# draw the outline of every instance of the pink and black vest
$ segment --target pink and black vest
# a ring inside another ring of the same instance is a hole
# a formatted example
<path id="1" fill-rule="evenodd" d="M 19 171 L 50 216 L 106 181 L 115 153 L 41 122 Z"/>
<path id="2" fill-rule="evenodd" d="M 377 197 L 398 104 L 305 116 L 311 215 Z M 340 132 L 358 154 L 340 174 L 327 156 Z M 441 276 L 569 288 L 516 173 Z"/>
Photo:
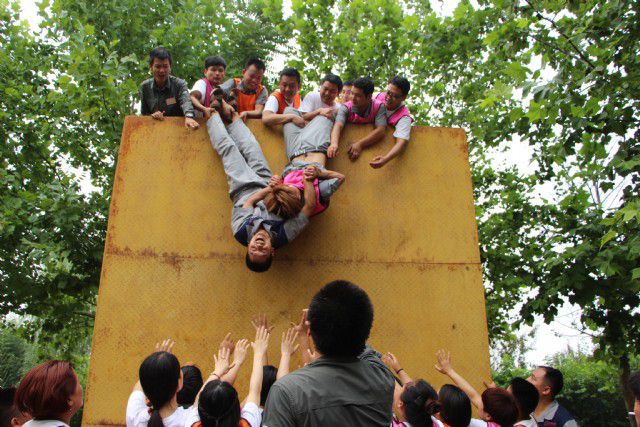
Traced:
<path id="1" fill-rule="evenodd" d="M 365 118 L 355 113 L 352 109 L 353 105 L 351 101 L 349 101 L 343 104 L 348 109 L 348 113 L 347 122 L 357 124 L 371 124 L 375 123 L 375 119 L 381 105 L 385 104 L 376 99 L 372 99 L 371 107 L 369 109 L 369 113 Z"/>
<path id="2" fill-rule="evenodd" d="M 213 90 L 214 89 L 212 84 L 210 83 L 208 79 L 204 78 L 200 79 L 205 82 L 206 88 L 204 100 L 204 106 L 208 108 L 210 107 L 211 101 L 211 94 Z"/>
<path id="3" fill-rule="evenodd" d="M 387 124 L 391 126 L 395 127 L 400 119 L 406 116 L 412 121 L 414 120 L 410 114 L 409 109 L 405 106 L 407 105 L 403 105 L 397 109 L 387 120 Z M 381 92 L 375 95 L 374 99 L 384 104 L 385 102 L 385 92 Z"/>

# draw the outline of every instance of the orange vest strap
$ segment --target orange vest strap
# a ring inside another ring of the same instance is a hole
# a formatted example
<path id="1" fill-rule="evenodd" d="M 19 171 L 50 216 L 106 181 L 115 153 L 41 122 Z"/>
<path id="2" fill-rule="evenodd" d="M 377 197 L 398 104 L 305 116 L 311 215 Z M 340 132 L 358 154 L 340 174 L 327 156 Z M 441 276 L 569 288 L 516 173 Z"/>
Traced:
<path id="1" fill-rule="evenodd" d="M 275 90 L 271 95 L 275 96 L 278 102 L 279 107 L 277 112 L 278 114 L 282 114 L 287 105 L 283 95 L 282 94 L 279 90 Z M 300 97 L 299 93 L 297 93 L 294 98 L 293 103 L 293 107 L 297 109 L 300 107 Z"/>
<path id="2" fill-rule="evenodd" d="M 241 113 L 244 111 L 251 111 L 255 110 L 256 100 L 263 90 L 263 86 L 260 84 L 257 90 L 254 94 L 247 94 L 238 89 L 237 94 L 237 100 L 238 112 Z M 243 80 L 239 78 L 234 78 L 235 86 L 237 88 L 239 87 L 239 83 Z"/>

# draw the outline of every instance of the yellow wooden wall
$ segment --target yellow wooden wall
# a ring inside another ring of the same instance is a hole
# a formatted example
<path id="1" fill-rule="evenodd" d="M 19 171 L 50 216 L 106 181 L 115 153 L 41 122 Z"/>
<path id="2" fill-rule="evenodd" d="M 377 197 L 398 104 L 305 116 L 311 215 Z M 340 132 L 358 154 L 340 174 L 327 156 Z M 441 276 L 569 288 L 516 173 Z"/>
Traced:
<path id="1" fill-rule="evenodd" d="M 412 377 L 426 379 L 437 387 L 446 381 L 433 368 L 437 348 L 451 349 L 455 366 L 477 386 L 489 375 L 489 356 L 484 298 L 466 138 L 461 129 L 414 127 L 407 152 L 380 170 L 370 168 L 368 160 L 387 151 L 393 142 L 390 130 L 386 141 L 365 151 L 360 160 L 351 163 L 346 154 L 346 143 L 363 135 L 368 128 L 347 127 L 339 157 L 329 162 L 328 167 L 346 174 L 347 180 L 333 197 L 330 208 L 314 219 L 296 240 L 278 251 L 270 271 L 260 274 L 250 272 L 244 265 L 245 248 L 234 240 L 230 227 L 231 203 L 221 162 L 211 146 L 205 126 L 194 132 L 184 128 L 182 119 L 170 118 L 160 123 L 148 117 L 127 117 L 124 125 L 111 204 L 96 317 L 83 423 L 88 426 L 123 425 L 127 398 L 136 380 L 139 364 L 159 340 L 169 336 L 177 342 L 174 352 L 182 363 L 196 362 L 206 375 L 212 368 L 212 356 L 225 333 L 230 330 L 235 338 L 252 336 L 251 315 L 265 311 L 276 327 L 269 350 L 270 362 L 278 365 L 280 335 L 321 286 L 334 279 L 348 279 L 368 291 L 376 312 L 370 343 L 381 352 L 394 351 Z M 265 128 L 255 119 L 248 124 L 261 144 L 274 173 L 281 173 L 286 160 L 281 131 Z M 238 382 L 239 393 L 244 394 L 251 364 L 247 362 Z M 301 363 L 296 355 L 292 365 Z"/>

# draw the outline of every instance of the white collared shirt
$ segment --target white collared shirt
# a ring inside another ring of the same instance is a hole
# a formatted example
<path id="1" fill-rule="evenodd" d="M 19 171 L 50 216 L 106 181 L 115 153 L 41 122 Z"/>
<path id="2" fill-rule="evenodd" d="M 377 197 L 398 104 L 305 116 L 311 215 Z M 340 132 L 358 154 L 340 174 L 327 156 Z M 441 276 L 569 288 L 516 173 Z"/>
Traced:
<path id="1" fill-rule="evenodd" d="M 70 427 L 65 423 L 59 420 L 38 420 L 32 419 L 23 425 L 23 427 Z"/>

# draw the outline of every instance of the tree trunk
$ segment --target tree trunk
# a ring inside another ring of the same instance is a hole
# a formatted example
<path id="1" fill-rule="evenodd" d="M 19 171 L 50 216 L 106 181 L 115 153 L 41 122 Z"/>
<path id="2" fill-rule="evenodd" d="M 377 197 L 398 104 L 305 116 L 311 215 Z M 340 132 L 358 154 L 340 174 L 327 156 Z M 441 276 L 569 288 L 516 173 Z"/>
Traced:
<path id="1" fill-rule="evenodd" d="M 635 398 L 629 387 L 630 367 L 628 354 L 625 354 L 620 357 L 619 362 L 619 377 L 620 385 L 622 390 L 626 408 L 628 412 L 633 412 Z M 631 415 L 628 416 L 631 427 L 640 427 L 640 426 L 636 426 L 635 417 Z"/>

